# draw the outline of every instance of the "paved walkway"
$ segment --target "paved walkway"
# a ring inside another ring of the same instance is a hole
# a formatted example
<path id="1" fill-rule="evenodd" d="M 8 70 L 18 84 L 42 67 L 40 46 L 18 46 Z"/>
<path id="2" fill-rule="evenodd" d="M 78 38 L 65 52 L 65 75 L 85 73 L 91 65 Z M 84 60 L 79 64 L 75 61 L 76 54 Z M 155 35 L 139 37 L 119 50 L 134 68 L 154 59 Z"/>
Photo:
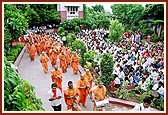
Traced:
<path id="1" fill-rule="evenodd" d="M 37 54 L 35 57 L 35 61 L 30 61 L 29 55 L 26 50 L 21 61 L 18 69 L 20 74 L 20 77 L 24 79 L 29 81 L 35 88 L 36 97 L 41 99 L 43 104 L 43 109 L 44 107 L 45 111 L 53 111 L 53 110 L 50 105 L 50 103 L 47 98 L 47 93 L 49 89 L 50 91 L 50 86 L 52 82 L 51 79 L 50 75 L 50 71 L 53 69 L 49 61 L 49 64 L 48 62 L 49 68 L 49 72 L 46 74 L 43 72 L 41 64 L 39 60 L 39 56 Z M 72 68 L 70 66 L 65 74 L 64 72 L 63 75 L 63 83 L 62 81 L 63 88 L 64 90 L 67 86 L 67 82 L 71 79 L 76 87 L 76 82 L 78 78 L 79 80 L 79 73 L 78 75 L 74 75 L 72 72 Z M 88 95 L 87 100 L 87 108 L 85 108 L 82 106 L 83 111 L 92 111 L 93 105 L 93 104 L 90 100 Z M 65 111 L 66 111 L 66 107 L 63 97 L 62 99 L 62 110 Z M 57 60 L 57 64 L 59 68 L 59 60 Z"/>

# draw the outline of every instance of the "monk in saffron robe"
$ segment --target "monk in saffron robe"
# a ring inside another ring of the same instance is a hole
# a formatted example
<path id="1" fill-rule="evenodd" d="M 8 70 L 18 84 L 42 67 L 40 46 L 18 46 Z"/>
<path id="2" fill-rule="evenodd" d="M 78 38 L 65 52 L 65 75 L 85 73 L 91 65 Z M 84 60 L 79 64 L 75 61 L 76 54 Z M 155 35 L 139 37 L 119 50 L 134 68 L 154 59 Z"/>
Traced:
<path id="1" fill-rule="evenodd" d="M 98 86 L 96 86 L 91 89 L 90 90 L 89 92 L 90 98 L 94 103 L 93 111 L 96 111 L 97 110 L 96 105 L 96 101 L 101 101 L 105 99 L 106 93 L 106 88 L 103 84 L 103 82 L 99 81 L 98 84 Z M 94 95 L 94 99 L 93 97 Z"/>
<path id="2" fill-rule="evenodd" d="M 60 49 L 61 51 L 65 51 L 67 49 L 63 46 L 62 42 L 61 45 Z"/>
<path id="3" fill-rule="evenodd" d="M 32 35 L 29 34 L 28 37 L 28 39 L 32 44 L 33 40 Z"/>
<path id="4" fill-rule="evenodd" d="M 40 55 L 41 53 L 40 43 L 38 42 L 37 41 L 36 46 L 37 54 Z"/>
<path id="5" fill-rule="evenodd" d="M 43 70 L 46 74 L 48 71 L 48 64 L 47 63 L 49 62 L 49 58 L 43 51 L 42 54 L 40 56 L 40 61 L 42 65 L 43 69 Z"/>
<path id="6" fill-rule="evenodd" d="M 87 68 L 85 75 L 84 73 L 84 75 L 86 79 L 89 83 L 90 90 L 92 87 L 93 77 Z"/>
<path id="7" fill-rule="evenodd" d="M 67 110 L 69 111 L 82 111 L 82 109 L 78 104 L 74 102 L 72 105 L 72 109 Z"/>
<path id="8" fill-rule="evenodd" d="M 60 71 L 56 65 L 54 66 L 54 70 L 51 71 L 51 75 L 52 81 L 53 82 L 57 84 L 57 89 L 58 87 L 61 91 L 62 93 L 62 74 L 61 69 Z"/>
<path id="9" fill-rule="evenodd" d="M 76 74 L 77 74 L 78 70 L 78 66 L 79 66 L 80 59 L 75 52 L 73 56 L 72 54 L 71 61 L 71 65 L 73 69 L 73 73 Z"/>
<path id="10" fill-rule="evenodd" d="M 25 38 L 24 35 L 21 35 L 19 38 L 19 42 L 23 42 L 24 43 L 25 42 Z"/>
<path id="11" fill-rule="evenodd" d="M 57 57 L 57 52 L 52 46 L 52 50 L 51 48 L 49 53 L 50 57 L 51 63 L 52 66 L 56 65 Z"/>
<path id="12" fill-rule="evenodd" d="M 67 69 L 66 57 L 63 51 L 61 51 L 61 52 L 58 57 L 59 57 L 60 61 L 60 68 L 62 68 L 62 72 L 64 73 L 68 70 Z"/>
<path id="13" fill-rule="evenodd" d="M 45 47 L 45 39 L 43 37 L 40 43 L 40 47 L 41 51 L 44 51 L 45 49 L 44 45 Z"/>
<path id="14" fill-rule="evenodd" d="M 67 66 L 70 65 L 71 56 L 71 52 L 67 47 L 65 52 L 66 52 L 67 65 Z"/>
<path id="15" fill-rule="evenodd" d="M 83 74 L 81 74 L 79 79 L 77 81 L 77 87 L 79 94 L 79 103 L 81 103 L 86 109 L 86 98 L 88 95 L 89 84 L 87 80 L 85 78 Z"/>
<path id="16" fill-rule="evenodd" d="M 27 51 L 29 54 L 30 50 L 30 43 L 28 39 L 26 41 Z"/>
<path id="17" fill-rule="evenodd" d="M 34 58 L 36 53 L 36 49 L 34 44 L 30 43 L 30 47 L 29 52 L 30 60 L 33 61 L 34 61 Z"/>
<path id="18" fill-rule="evenodd" d="M 49 41 L 46 45 L 45 49 L 47 56 L 49 56 L 49 52 L 51 48 L 51 43 Z"/>
<path id="19" fill-rule="evenodd" d="M 74 82 L 70 81 L 69 80 L 67 89 L 64 90 L 64 99 L 67 106 L 67 110 L 72 109 L 72 105 L 74 102 L 78 103 L 78 99 L 77 95 L 78 97 L 78 92 L 77 87 L 76 89 L 73 85 L 73 83 Z"/>

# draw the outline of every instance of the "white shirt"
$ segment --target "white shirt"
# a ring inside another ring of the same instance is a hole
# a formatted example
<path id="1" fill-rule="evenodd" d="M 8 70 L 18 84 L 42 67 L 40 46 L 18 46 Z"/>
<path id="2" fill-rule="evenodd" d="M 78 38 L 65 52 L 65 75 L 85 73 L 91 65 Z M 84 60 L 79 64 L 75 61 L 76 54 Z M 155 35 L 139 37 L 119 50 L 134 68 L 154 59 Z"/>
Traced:
<path id="1" fill-rule="evenodd" d="M 142 90 L 147 91 L 146 84 L 146 82 L 142 83 L 142 82 L 141 80 L 138 84 L 141 88 Z"/>
<path id="2" fill-rule="evenodd" d="M 51 101 L 51 106 L 57 106 L 61 104 L 61 99 L 62 98 Z M 51 88 L 48 92 L 48 99 L 52 98 L 54 94 L 53 93 Z M 56 94 L 57 98 L 58 96 L 62 96 L 60 89 L 56 88 Z"/>
<path id="3" fill-rule="evenodd" d="M 136 111 L 151 111 L 150 108 L 151 107 L 145 108 L 144 109 L 143 103 L 137 105 L 131 110 Z"/>
<path id="4" fill-rule="evenodd" d="M 154 90 L 158 93 L 162 95 L 164 95 L 164 88 L 161 86 L 157 91 L 158 85 L 159 84 L 155 84 L 152 89 Z"/>
<path id="5" fill-rule="evenodd" d="M 160 94 L 160 95 L 164 95 L 164 88 L 161 86 L 156 92 Z"/>
<path id="6" fill-rule="evenodd" d="M 114 81 L 116 85 L 117 84 L 121 84 L 120 80 L 117 76 Z"/>
<path id="7" fill-rule="evenodd" d="M 118 75 L 120 79 L 121 77 L 124 81 L 125 75 L 123 71 L 121 71 L 121 73 L 120 71 Z"/>

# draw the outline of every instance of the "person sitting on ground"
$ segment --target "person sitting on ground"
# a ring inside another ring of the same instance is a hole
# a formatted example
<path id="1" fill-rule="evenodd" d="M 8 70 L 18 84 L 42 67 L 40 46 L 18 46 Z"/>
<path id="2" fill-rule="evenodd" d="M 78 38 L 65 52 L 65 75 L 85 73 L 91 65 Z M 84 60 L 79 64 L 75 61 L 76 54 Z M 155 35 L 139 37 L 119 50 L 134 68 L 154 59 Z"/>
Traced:
<path id="1" fill-rule="evenodd" d="M 137 71 L 133 78 L 133 83 L 136 87 L 137 86 L 140 80 L 139 72 Z"/>
<path id="2" fill-rule="evenodd" d="M 125 77 L 124 82 L 123 80 L 122 86 L 125 87 L 129 85 L 130 83 L 129 82 L 129 78 L 127 77 Z"/>
<path id="3" fill-rule="evenodd" d="M 149 97 L 147 97 L 143 99 L 143 103 L 138 104 L 131 110 L 134 111 L 152 111 L 150 110 L 151 98 Z"/>
<path id="4" fill-rule="evenodd" d="M 159 98 L 162 98 L 163 100 L 164 96 L 164 89 L 163 85 L 164 85 L 161 80 L 160 82 L 159 80 L 158 84 L 155 84 L 152 89 L 152 90 L 156 91 L 159 95 L 158 99 Z"/>
<path id="5" fill-rule="evenodd" d="M 119 78 L 117 74 L 114 74 L 114 78 L 113 85 L 116 89 L 117 88 L 121 87 L 121 83 Z"/>

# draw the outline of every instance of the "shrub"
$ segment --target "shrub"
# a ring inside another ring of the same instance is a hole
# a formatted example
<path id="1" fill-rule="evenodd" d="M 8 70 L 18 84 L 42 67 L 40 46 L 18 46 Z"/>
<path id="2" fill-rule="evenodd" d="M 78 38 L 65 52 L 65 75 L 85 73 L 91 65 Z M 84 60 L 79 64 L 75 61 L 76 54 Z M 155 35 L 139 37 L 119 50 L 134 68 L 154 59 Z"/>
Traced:
<path id="1" fill-rule="evenodd" d="M 42 107 L 42 103 L 40 99 L 36 98 L 34 88 L 29 82 L 20 78 L 18 73 L 11 67 L 11 63 L 6 60 L 6 57 L 4 61 L 5 64 L 4 69 L 4 110 L 7 111 L 40 111 L 45 110 Z"/>
<path id="2" fill-rule="evenodd" d="M 68 45 L 70 47 L 75 40 L 76 40 L 76 36 L 74 34 L 70 33 L 66 36 L 67 47 Z"/>
<path id="3" fill-rule="evenodd" d="M 80 32 L 80 27 L 78 26 L 75 27 L 75 32 Z"/>
<path id="4" fill-rule="evenodd" d="M 21 51 L 23 47 L 23 45 L 21 44 L 17 44 L 19 45 L 15 45 L 14 47 L 11 47 L 9 51 L 8 51 L 6 56 L 8 61 L 13 61 L 13 63 Z"/>
<path id="5" fill-rule="evenodd" d="M 74 51 L 78 51 L 77 52 L 81 58 L 80 61 L 81 65 L 84 66 L 84 53 L 86 53 L 87 49 L 86 50 L 86 45 L 85 44 L 82 40 L 76 39 L 72 44 L 71 48 L 73 52 Z M 80 53 L 79 51 L 80 49 Z"/>
<path id="6" fill-rule="evenodd" d="M 60 35 L 65 31 L 63 27 L 59 27 L 58 30 L 58 34 Z"/>
<path id="7" fill-rule="evenodd" d="M 93 29 L 93 30 L 97 28 L 96 24 L 93 24 L 91 28 Z"/>
<path id="8" fill-rule="evenodd" d="M 160 39 L 156 34 L 152 34 L 151 37 L 151 42 L 157 43 Z"/>
<path id="9" fill-rule="evenodd" d="M 108 86 L 111 82 L 113 79 L 114 81 L 113 73 L 112 75 L 113 71 L 114 64 L 112 55 L 110 53 L 106 53 L 102 55 L 100 62 L 100 67 L 101 75 L 99 79 L 106 85 L 104 86 Z"/>
<path id="10" fill-rule="evenodd" d="M 12 63 L 15 59 L 15 56 L 6 56 L 6 57 L 8 61 L 12 61 Z"/>
<path id="11" fill-rule="evenodd" d="M 99 58 L 98 53 L 93 50 L 89 50 L 88 52 L 84 53 L 84 64 L 86 65 L 87 62 L 91 63 L 92 67 L 93 68 L 97 66 L 98 66 L 98 64 Z M 96 58 L 97 58 L 97 59 L 96 60 Z"/>
<path id="12" fill-rule="evenodd" d="M 111 42 L 115 41 L 119 42 L 121 38 L 123 31 L 124 33 L 124 28 L 122 24 L 123 23 L 121 23 L 117 20 L 112 20 L 110 25 L 109 30 L 110 32 L 108 37 L 109 37 Z"/>

